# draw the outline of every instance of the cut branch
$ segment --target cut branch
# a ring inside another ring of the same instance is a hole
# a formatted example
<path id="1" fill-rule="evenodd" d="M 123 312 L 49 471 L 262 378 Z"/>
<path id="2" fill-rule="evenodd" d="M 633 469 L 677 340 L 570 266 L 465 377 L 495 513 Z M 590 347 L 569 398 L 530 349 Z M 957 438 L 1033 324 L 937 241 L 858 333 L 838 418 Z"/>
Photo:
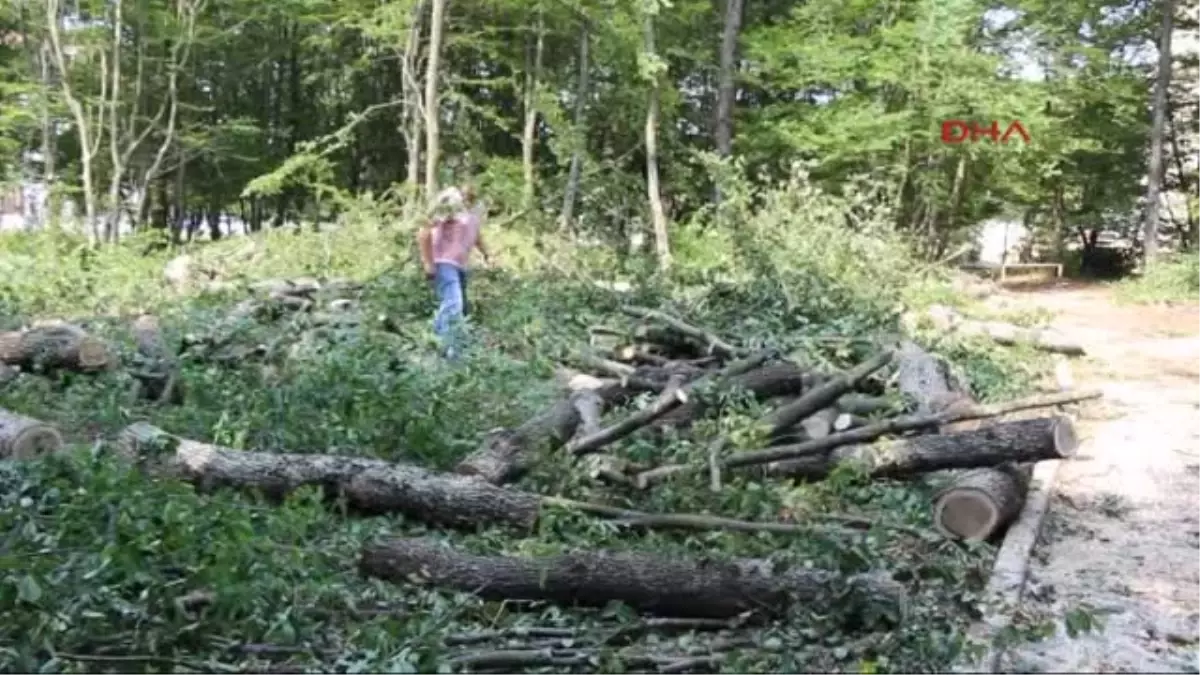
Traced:
<path id="1" fill-rule="evenodd" d="M 702 343 L 708 352 L 727 358 L 735 358 L 744 352 L 713 333 L 694 326 L 664 312 L 652 309 L 634 306 L 626 306 L 621 310 L 631 316 L 645 320 L 656 321 L 666 326 L 677 333 Z"/>
<path id="2" fill-rule="evenodd" d="M 1002 345 L 1027 345 L 1039 350 L 1074 356 L 1083 356 L 1086 352 L 1082 346 L 1057 332 L 1051 329 L 1040 329 L 1024 328 L 1008 323 L 992 321 L 979 321 L 967 319 L 948 307 L 936 305 L 929 308 L 927 315 L 934 326 L 940 330 L 972 336 L 985 336 Z"/>
<path id="3" fill-rule="evenodd" d="M 767 472 L 772 475 L 811 479 L 823 479 L 840 464 L 853 462 L 862 465 L 872 478 L 894 478 L 941 470 L 999 466 L 1011 462 L 1020 463 L 1072 457 L 1079 443 L 1070 418 L 1057 416 L 999 423 L 980 429 L 949 434 L 920 436 L 892 441 L 881 445 L 861 445 L 841 447 L 827 455 L 797 459 L 766 466 Z"/>
<path id="4" fill-rule="evenodd" d="M 804 419 L 837 401 L 839 397 L 853 389 L 861 381 L 888 364 L 893 359 L 893 352 L 885 351 L 840 375 L 828 380 L 805 394 L 795 401 L 774 411 L 766 420 L 772 435 L 779 434 Z"/>

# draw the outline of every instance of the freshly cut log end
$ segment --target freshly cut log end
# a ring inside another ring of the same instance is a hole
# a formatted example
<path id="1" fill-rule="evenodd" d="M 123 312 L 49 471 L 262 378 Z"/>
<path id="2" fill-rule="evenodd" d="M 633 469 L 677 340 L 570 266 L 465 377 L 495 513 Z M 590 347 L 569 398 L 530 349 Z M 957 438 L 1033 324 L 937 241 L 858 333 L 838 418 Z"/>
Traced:
<path id="1" fill-rule="evenodd" d="M 62 449 L 64 443 L 60 433 L 53 426 L 19 414 L 0 409 L 0 459 L 28 460 L 57 452 Z"/>
<path id="2" fill-rule="evenodd" d="M 1053 432 L 1054 445 L 1059 457 L 1064 459 L 1074 457 L 1077 453 L 1079 445 L 1079 438 L 1074 424 L 1070 417 L 1063 416 L 1057 416 L 1054 421 Z"/>
<path id="3" fill-rule="evenodd" d="M 1008 526 L 1018 515 L 1023 505 L 1028 481 L 1021 468 L 1010 466 L 990 468 L 966 472 L 955 478 L 954 482 L 936 497 L 933 510 L 934 526 L 944 535 L 950 538 L 974 541 L 988 540 Z"/>

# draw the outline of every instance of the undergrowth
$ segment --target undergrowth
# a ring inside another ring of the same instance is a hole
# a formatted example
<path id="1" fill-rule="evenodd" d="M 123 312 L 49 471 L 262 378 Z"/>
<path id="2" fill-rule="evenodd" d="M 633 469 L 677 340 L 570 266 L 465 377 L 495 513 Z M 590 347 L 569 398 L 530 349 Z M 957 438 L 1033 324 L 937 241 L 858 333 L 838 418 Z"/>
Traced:
<path id="1" fill-rule="evenodd" d="M 360 545 L 383 535 L 432 534 L 478 550 L 529 554 L 606 547 L 719 556 L 759 556 L 844 571 L 886 570 L 909 587 L 908 616 L 897 627 L 841 632 L 831 618 L 804 614 L 754 630 L 755 649 L 740 650 L 721 666 L 726 672 L 941 671 L 958 655 L 990 559 L 988 547 L 914 536 L 895 525 L 929 528 L 929 485 L 866 480 L 849 469 L 810 486 L 734 480 L 714 495 L 704 481 L 677 480 L 645 495 L 627 495 L 591 485 L 560 456 L 548 456 L 525 481 L 526 489 L 654 511 L 703 511 L 733 517 L 821 523 L 821 513 L 868 517 L 878 524 L 865 532 L 814 525 L 810 536 L 716 533 L 632 535 L 573 512 L 551 511 L 526 540 L 504 531 L 437 532 L 402 517 L 350 518 L 306 490 L 278 506 L 228 491 L 201 495 L 182 483 L 150 480 L 115 457 L 109 442 L 124 425 L 143 419 L 174 433 L 239 449 L 354 454 L 449 468 L 493 428 L 516 425 L 555 397 L 553 364 L 586 342 L 589 328 L 613 319 L 623 301 L 671 308 L 748 346 L 770 345 L 825 367 L 844 367 L 871 352 L 870 337 L 895 334 L 898 313 L 944 294 L 939 279 L 916 263 L 867 198 L 825 196 L 799 180 L 755 196 L 727 192 L 725 212 L 703 215 L 675 231 L 676 265 L 670 276 L 650 275 L 642 262 L 542 234 L 535 238 L 522 223 L 492 234 L 502 264 L 471 279 L 473 352 L 456 368 L 438 361 L 428 328 L 433 294 L 413 264 L 407 227 L 362 214 L 325 233 L 266 233 L 196 248 L 190 254 L 231 280 L 336 275 L 366 282 L 365 313 L 393 328 L 345 330 L 278 366 L 184 363 L 189 398 L 183 407 L 157 407 L 131 402 L 129 375 L 22 377 L 0 387 L 0 407 L 57 423 L 70 440 L 69 454 L 0 468 L 0 670 L 7 672 L 147 672 L 194 671 L 430 672 L 445 668 L 445 634 L 524 625 L 594 627 L 633 621 L 622 607 L 591 610 L 486 602 L 464 594 L 364 580 L 354 570 Z M 165 262 L 180 251 L 158 248 L 150 236 L 95 250 L 65 235 L 51 233 L 0 238 L 0 318 L 10 325 L 46 317 L 87 318 L 92 332 L 121 344 L 123 325 L 134 312 L 156 312 L 173 340 L 211 324 L 236 297 L 172 291 L 161 275 Z M 1036 375 L 1023 353 L 1000 354 L 976 342 L 933 341 L 985 401 L 1020 394 Z M 751 448 L 757 403 L 734 400 L 721 422 L 707 427 Z M 675 440 L 662 449 L 631 439 L 615 447 L 631 456 L 684 457 L 700 452 L 699 441 Z M 603 287 L 618 280 L 635 284 L 627 295 Z M 596 667 L 614 672 L 624 667 L 609 659 Z M 847 213 L 860 225 L 846 230 Z"/>
<path id="2" fill-rule="evenodd" d="M 1193 303 L 1200 300 L 1200 262 L 1195 254 L 1180 253 L 1161 257 L 1139 277 L 1115 284 L 1115 298 L 1119 301 L 1136 304 L 1167 303 Z"/>

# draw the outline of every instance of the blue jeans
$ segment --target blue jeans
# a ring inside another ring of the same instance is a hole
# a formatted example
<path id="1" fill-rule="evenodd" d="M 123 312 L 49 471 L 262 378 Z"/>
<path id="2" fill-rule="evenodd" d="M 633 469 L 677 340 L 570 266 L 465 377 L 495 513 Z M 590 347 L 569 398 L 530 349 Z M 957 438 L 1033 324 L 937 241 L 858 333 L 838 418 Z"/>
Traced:
<path id="1" fill-rule="evenodd" d="M 465 306 L 466 273 L 462 268 L 446 263 L 436 263 L 434 274 L 434 283 L 439 301 L 439 306 L 434 319 L 434 331 L 442 340 L 446 356 L 451 359 L 456 358 L 459 352 Z"/>

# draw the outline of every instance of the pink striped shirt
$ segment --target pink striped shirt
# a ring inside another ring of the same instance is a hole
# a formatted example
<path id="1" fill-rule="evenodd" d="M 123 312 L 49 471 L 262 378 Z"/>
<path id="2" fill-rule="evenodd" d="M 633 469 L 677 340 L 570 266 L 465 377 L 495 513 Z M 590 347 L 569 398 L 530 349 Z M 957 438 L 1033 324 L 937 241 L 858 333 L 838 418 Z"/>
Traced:
<path id="1" fill-rule="evenodd" d="M 434 228 L 432 234 L 433 262 L 450 264 L 460 268 L 466 268 L 471 252 L 478 240 L 482 219 L 479 214 L 469 211 L 461 211 L 452 217 L 441 220 Z"/>

